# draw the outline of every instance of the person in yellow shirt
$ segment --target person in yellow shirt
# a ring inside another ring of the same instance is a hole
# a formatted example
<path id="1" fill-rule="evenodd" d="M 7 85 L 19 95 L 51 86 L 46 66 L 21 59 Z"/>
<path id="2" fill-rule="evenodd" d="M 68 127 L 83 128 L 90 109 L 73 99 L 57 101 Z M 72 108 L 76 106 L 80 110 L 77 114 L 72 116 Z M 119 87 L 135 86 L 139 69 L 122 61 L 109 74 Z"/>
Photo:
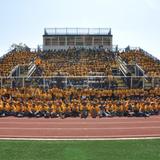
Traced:
<path id="1" fill-rule="evenodd" d="M 38 118 L 43 116 L 42 107 L 43 106 L 39 103 L 37 103 L 35 107 L 36 113 L 35 111 L 35 116 Z"/>
<path id="2" fill-rule="evenodd" d="M 79 108 L 78 101 L 77 103 L 75 99 L 71 105 L 71 113 L 72 117 L 79 117 Z"/>
<path id="3" fill-rule="evenodd" d="M 64 112 L 64 118 L 71 117 L 71 108 L 69 104 L 70 103 L 66 103 L 65 105 Z"/>
<path id="4" fill-rule="evenodd" d="M 56 118 L 57 116 L 56 109 L 56 105 L 54 103 L 51 105 L 50 114 L 51 118 Z"/>
<path id="5" fill-rule="evenodd" d="M 99 108 L 100 112 L 99 110 L 99 116 L 100 118 L 105 117 L 110 117 L 110 114 L 106 112 L 106 105 L 104 101 L 100 101 Z"/>
<path id="6" fill-rule="evenodd" d="M 31 115 L 30 116 L 31 108 L 31 104 L 28 102 L 26 102 L 25 105 L 26 111 L 25 112 L 25 116 L 30 117 Z"/>
<path id="7" fill-rule="evenodd" d="M 56 113 L 57 117 L 59 116 L 60 118 L 62 110 L 61 109 L 61 103 L 60 102 L 56 102 L 55 105 L 56 109 Z"/>
<path id="8" fill-rule="evenodd" d="M 92 118 L 96 118 L 98 114 L 96 107 L 96 103 L 94 102 L 93 101 L 90 105 L 90 110 L 89 111 L 91 115 Z"/>
<path id="9" fill-rule="evenodd" d="M 45 118 L 49 118 L 50 116 L 50 105 L 48 104 L 44 104 L 44 116 Z"/>
<path id="10" fill-rule="evenodd" d="M 28 109 L 29 117 L 34 117 L 35 115 L 36 110 L 35 105 L 35 103 L 34 102 L 30 102 L 28 105 Z"/>
<path id="11" fill-rule="evenodd" d="M 43 62 L 41 60 L 38 56 L 35 60 L 35 64 L 38 66 Z"/>
<path id="12" fill-rule="evenodd" d="M 156 102 L 156 103 L 153 108 L 155 108 L 153 110 L 155 115 L 159 115 L 160 113 L 160 102 Z"/>
<path id="13" fill-rule="evenodd" d="M 87 118 L 88 116 L 88 114 L 89 110 L 86 102 L 84 102 L 82 103 L 81 114 L 81 118 Z"/>
<path id="14" fill-rule="evenodd" d="M 65 106 L 63 102 L 61 100 L 59 103 L 58 109 L 59 107 L 59 117 L 63 119 L 65 118 Z"/>
<path id="15" fill-rule="evenodd" d="M 16 116 L 19 117 L 24 117 L 24 110 L 23 103 L 21 102 L 19 103 L 17 103 L 16 108 Z"/>
<path id="16" fill-rule="evenodd" d="M 1 99 L 0 101 L 0 117 L 5 117 L 5 114 L 4 103 Z"/>
<path id="17" fill-rule="evenodd" d="M 6 116 L 10 116 L 10 112 L 11 114 L 10 109 L 10 104 L 7 102 L 5 106 L 5 112 Z"/>

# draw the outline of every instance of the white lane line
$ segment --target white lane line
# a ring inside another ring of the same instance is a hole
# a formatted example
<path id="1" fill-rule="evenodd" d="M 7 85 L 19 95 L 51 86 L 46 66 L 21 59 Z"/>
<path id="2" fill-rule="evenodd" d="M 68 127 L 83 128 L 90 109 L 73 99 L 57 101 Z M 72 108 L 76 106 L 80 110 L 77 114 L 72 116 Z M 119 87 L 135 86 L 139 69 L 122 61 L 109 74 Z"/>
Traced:
<path id="1" fill-rule="evenodd" d="M 55 139 L 59 140 L 63 139 L 62 140 L 66 139 L 67 141 L 68 139 L 72 140 L 76 139 L 74 140 L 83 139 L 81 140 L 86 139 L 86 140 L 95 139 L 107 139 L 105 138 L 110 139 L 127 139 L 131 138 L 129 139 L 143 138 L 141 139 L 146 138 L 160 138 L 160 134 L 141 134 L 137 135 L 119 135 L 111 136 L 113 135 L 107 136 L 109 135 L 99 136 L 33 136 L 17 135 L 0 135 L 1 136 L 0 139 L 27 139 L 27 140 L 31 139 L 35 139 L 50 140 L 55 140 Z"/>
<path id="2" fill-rule="evenodd" d="M 99 128 L 81 128 L 83 127 L 75 128 L 50 128 L 46 127 L 45 129 L 45 127 L 41 128 L 35 128 L 37 127 L 33 128 L 29 128 L 25 127 L 26 128 L 22 127 L 0 127 L 0 130 L 128 130 L 143 129 L 160 129 L 160 127 L 154 126 L 150 126 L 152 127 L 118 127 L 104 128 L 105 127 Z"/>
<path id="3" fill-rule="evenodd" d="M 76 138 L 71 139 L 67 139 L 65 138 L 61 139 L 55 138 L 51 139 L 39 138 L 0 138 L 0 140 L 7 140 L 18 141 L 16 140 L 21 141 L 104 141 L 108 140 L 110 141 L 114 140 L 112 141 L 125 140 L 149 140 L 156 139 L 160 139 L 160 137 L 137 137 L 133 138 L 86 138 L 88 139 L 84 138 L 78 138 L 74 139 Z"/>
<path id="4" fill-rule="evenodd" d="M 97 125 L 106 124 L 133 124 L 131 123 L 135 124 L 139 123 L 137 124 L 144 124 L 148 123 L 146 124 L 155 123 L 160 123 L 160 121 L 147 121 L 143 122 L 145 121 L 141 121 L 133 122 L 135 121 L 129 122 L 107 122 L 108 121 L 104 122 L 97 122 L 99 121 L 95 122 L 87 122 L 89 121 L 85 122 L 63 122 L 59 121 L 57 122 L 53 122 L 49 121 L 51 122 L 47 122 L 41 121 L 43 122 L 37 122 L 31 121 L 25 122 L 21 121 L 17 122 L 18 121 L 14 122 L 15 121 L 7 122 L 2 122 L 1 120 L 0 124 L 55 124 L 62 125 L 60 124 L 64 125 L 63 124 L 67 125 L 74 124 L 88 124 L 86 125 L 91 124 L 97 124 L 95 125 L 99 124 Z"/>
<path id="5" fill-rule="evenodd" d="M 59 121 L 68 120 L 80 120 L 84 121 L 83 120 L 87 121 L 91 121 L 92 122 L 97 120 L 101 121 L 110 120 L 108 121 L 113 120 L 124 120 L 124 121 L 128 120 L 132 121 L 137 120 L 150 120 L 148 121 L 156 120 L 160 120 L 160 115 L 155 116 L 153 117 L 154 116 L 149 117 L 145 118 L 147 117 L 108 117 L 104 118 L 106 117 L 99 119 L 101 118 L 96 117 L 98 118 L 94 119 L 90 117 L 89 117 L 86 119 L 82 119 L 78 117 L 76 118 L 65 118 L 67 119 L 53 118 L 54 119 L 50 118 L 43 118 L 45 117 L 39 118 L 33 118 L 35 117 L 31 118 L 25 118 L 27 117 L 18 118 L 14 117 L 16 118 L 9 117 L 11 118 L 6 117 L 2 118 L 4 117 L 0 117 L 1 120 L 25 120 L 23 121 L 28 120 L 34 120 L 32 121 L 36 120 L 40 120 L 44 121 L 49 120 L 55 120 Z"/>

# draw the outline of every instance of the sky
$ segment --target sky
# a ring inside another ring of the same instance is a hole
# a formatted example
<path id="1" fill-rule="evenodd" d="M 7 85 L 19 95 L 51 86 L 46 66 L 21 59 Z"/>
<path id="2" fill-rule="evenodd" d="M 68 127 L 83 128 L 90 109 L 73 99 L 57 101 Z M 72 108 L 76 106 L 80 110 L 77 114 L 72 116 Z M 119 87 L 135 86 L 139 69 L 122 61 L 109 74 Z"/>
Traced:
<path id="1" fill-rule="evenodd" d="M 121 48 L 125 48 L 129 45 L 132 47 L 140 47 L 151 54 L 160 59 L 160 0 L 0 0 L 0 56 L 8 52 L 10 46 L 14 43 L 18 44 L 22 42 L 32 48 L 36 48 L 38 45 L 42 45 L 42 36 L 44 32 L 44 28 L 65 27 L 70 28 L 68 27 L 101 28 L 111 28 L 113 36 L 113 44 L 117 45 Z"/>

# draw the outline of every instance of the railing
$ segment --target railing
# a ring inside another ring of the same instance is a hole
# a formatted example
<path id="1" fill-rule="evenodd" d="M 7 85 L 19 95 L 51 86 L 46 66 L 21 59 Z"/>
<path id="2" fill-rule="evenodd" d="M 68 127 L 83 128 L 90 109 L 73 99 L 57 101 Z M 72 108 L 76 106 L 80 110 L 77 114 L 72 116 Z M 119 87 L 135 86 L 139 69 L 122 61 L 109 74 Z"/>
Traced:
<path id="1" fill-rule="evenodd" d="M 159 59 L 156 57 L 152 55 L 146 51 L 140 48 L 141 52 L 142 50 L 144 54 L 150 57 L 156 61 L 158 61 L 160 64 L 160 59 Z"/>
<path id="2" fill-rule="evenodd" d="M 44 35 L 83 35 L 81 34 L 88 35 L 111 35 L 111 28 L 45 28 L 44 31 Z"/>
<path id="3" fill-rule="evenodd" d="M 116 59 L 119 65 L 119 69 L 123 74 L 125 76 L 125 78 L 128 72 L 128 70 L 126 66 L 127 64 L 124 62 L 120 56 L 116 56 Z"/>
<path id="4" fill-rule="evenodd" d="M 36 69 L 36 65 L 34 64 L 33 64 L 29 66 L 28 77 L 29 77 L 33 74 Z"/>
<path id="5" fill-rule="evenodd" d="M 32 77 L 28 78 L 27 76 L 25 77 L 0 77 L 0 86 L 1 88 L 6 87 L 12 88 L 13 87 L 36 87 L 51 88 L 55 86 L 62 88 L 71 87 L 69 86 L 78 87 L 85 87 L 98 88 L 111 89 L 130 88 L 145 88 L 160 87 L 160 76 L 158 77 L 147 77 L 147 80 L 145 76 L 125 76 L 127 77 L 121 76 L 73 76 L 63 76 L 43 77 Z M 119 83 L 123 81 L 123 83 L 119 84 Z M 127 79 L 127 81 L 124 80 Z"/>
<path id="6" fill-rule="evenodd" d="M 19 67 L 19 65 L 16 65 L 11 71 L 9 75 L 9 77 L 13 77 L 12 76 L 14 73 Z"/>

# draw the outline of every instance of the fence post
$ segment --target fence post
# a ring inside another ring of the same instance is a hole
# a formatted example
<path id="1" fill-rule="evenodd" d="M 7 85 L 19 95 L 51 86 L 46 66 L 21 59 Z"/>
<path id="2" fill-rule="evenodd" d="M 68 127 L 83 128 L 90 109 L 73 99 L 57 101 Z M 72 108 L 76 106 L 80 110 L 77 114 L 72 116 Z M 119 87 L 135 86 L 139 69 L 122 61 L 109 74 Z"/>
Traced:
<path id="1" fill-rule="evenodd" d="M 45 78 L 43 78 L 43 88 L 45 88 Z"/>
<path id="2" fill-rule="evenodd" d="M 87 84 L 89 88 L 89 77 L 87 77 Z"/>
<path id="3" fill-rule="evenodd" d="M 18 74 L 19 77 L 20 75 L 20 65 L 18 71 L 19 71 Z"/>
<path id="4" fill-rule="evenodd" d="M 2 87 L 2 82 L 3 84 L 2 80 L 2 76 L 1 79 L 1 89 Z"/>
<path id="5" fill-rule="evenodd" d="M 65 77 L 65 87 L 67 87 L 67 77 Z"/>
<path id="6" fill-rule="evenodd" d="M 155 87 L 155 79 L 156 78 L 152 77 L 152 87 Z"/>
<path id="7" fill-rule="evenodd" d="M 109 85 L 108 84 L 108 89 L 110 89 L 111 81 L 110 82 L 110 77 L 108 77 L 108 81 Z"/>
<path id="8" fill-rule="evenodd" d="M 145 88 L 145 84 L 144 75 L 143 78 L 143 90 Z"/>
<path id="9" fill-rule="evenodd" d="M 22 79 L 22 86 L 24 89 L 25 84 L 24 77 Z"/>
<path id="10" fill-rule="evenodd" d="M 13 84 L 13 79 L 11 77 L 11 81 L 10 88 L 14 87 L 13 86 L 12 82 Z"/>
<path id="11" fill-rule="evenodd" d="M 133 86 L 133 80 L 131 76 L 131 84 L 130 85 L 132 90 Z"/>

